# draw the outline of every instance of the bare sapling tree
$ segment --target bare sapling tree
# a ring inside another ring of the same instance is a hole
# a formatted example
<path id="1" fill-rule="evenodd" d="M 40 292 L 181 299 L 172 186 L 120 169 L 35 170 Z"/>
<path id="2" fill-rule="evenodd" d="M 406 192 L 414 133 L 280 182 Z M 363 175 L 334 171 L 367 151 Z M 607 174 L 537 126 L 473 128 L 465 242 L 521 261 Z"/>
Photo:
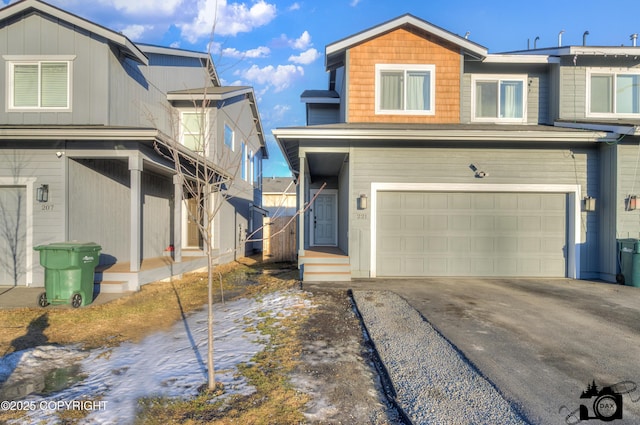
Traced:
<path id="1" fill-rule="evenodd" d="M 0 271 L 4 271 L 12 281 L 14 286 L 18 285 L 24 272 L 25 260 L 25 244 L 26 238 L 24 216 L 25 209 L 24 188 L 19 183 L 23 162 L 14 151 L 10 157 L 4 159 L 2 162 L 8 165 L 7 169 L 11 171 L 12 184 L 4 188 L 0 193 L 0 247 L 4 253 L 0 255 Z"/>
<path id="2" fill-rule="evenodd" d="M 197 228 L 207 260 L 208 310 L 208 348 L 207 353 L 208 389 L 213 391 L 216 387 L 214 368 L 214 335 L 213 331 L 214 319 L 214 295 L 213 291 L 214 269 L 221 255 L 235 254 L 244 247 L 234 246 L 233 251 L 220 252 L 215 248 L 214 233 L 214 221 L 224 207 L 234 197 L 247 196 L 247 191 L 252 189 L 250 184 L 238 185 L 243 173 L 242 168 L 248 166 L 246 152 L 240 149 L 230 149 L 218 135 L 218 109 L 221 105 L 211 96 L 216 89 L 210 85 L 211 77 L 204 89 L 192 91 L 191 98 L 182 110 L 168 107 L 171 120 L 171 135 L 167 135 L 155 144 L 155 149 L 173 163 L 176 175 L 183 189 L 183 208 L 187 212 L 189 220 Z M 234 123 L 235 134 L 242 140 L 251 140 L 256 134 L 255 123 L 251 120 L 252 128 L 248 131 L 239 124 L 241 115 L 251 113 L 248 99 L 238 108 L 234 109 L 235 117 L 225 113 L 225 120 Z M 207 63 L 207 70 L 213 70 L 213 63 Z M 155 118 L 149 114 L 149 120 L 156 122 Z"/>

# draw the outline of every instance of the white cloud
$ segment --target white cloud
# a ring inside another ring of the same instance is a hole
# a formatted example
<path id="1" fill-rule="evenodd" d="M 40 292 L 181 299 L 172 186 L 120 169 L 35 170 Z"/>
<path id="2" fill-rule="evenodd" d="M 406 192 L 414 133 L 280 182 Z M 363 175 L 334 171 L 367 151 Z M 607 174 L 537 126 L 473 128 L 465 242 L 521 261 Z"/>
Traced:
<path id="1" fill-rule="evenodd" d="M 261 68 L 256 65 L 254 65 L 241 73 L 241 76 L 250 82 L 268 86 L 273 88 L 276 93 L 286 89 L 293 83 L 295 79 L 304 75 L 304 70 L 301 66 L 291 65 L 279 65 L 275 67 L 271 65 Z"/>
<path id="2" fill-rule="evenodd" d="M 242 32 L 249 32 L 253 29 L 267 24 L 275 18 L 276 14 L 276 5 L 268 3 L 264 0 L 258 0 L 248 7 L 246 3 L 228 3 L 227 0 L 199 0 L 198 5 L 198 16 L 190 23 L 179 25 L 182 31 L 182 35 L 194 44 L 199 38 L 210 35 L 215 22 L 215 29 L 214 33 L 217 35 L 230 35 L 234 36 Z"/>
<path id="3" fill-rule="evenodd" d="M 285 118 L 286 114 L 288 114 L 291 109 L 291 105 L 277 105 L 273 107 L 271 119 L 275 121 L 281 120 L 281 119 Z"/>
<path id="4" fill-rule="evenodd" d="M 182 4 L 184 0 L 164 0 L 160 1 L 154 0 L 96 0 L 101 4 L 108 6 L 112 6 L 117 10 L 124 12 L 125 14 L 138 15 L 151 13 L 156 14 L 161 14 L 166 16 L 174 14 Z"/>
<path id="5" fill-rule="evenodd" d="M 305 65 L 309 64 L 315 61 L 320 55 L 318 51 L 314 48 L 312 48 L 296 56 L 293 55 L 289 57 L 288 61 L 295 63 Z"/>
<path id="6" fill-rule="evenodd" d="M 298 10 L 301 8 L 300 4 L 298 2 L 294 2 L 288 9 L 289 11 L 293 11 Z"/>
<path id="7" fill-rule="evenodd" d="M 153 26 L 146 26 L 142 25 L 132 24 L 122 29 L 121 32 L 130 39 L 134 41 L 141 39 L 143 34 L 147 31 L 153 29 Z"/>
<path id="8" fill-rule="evenodd" d="M 244 52 L 238 50 L 234 48 L 226 48 L 221 51 L 221 56 L 224 58 L 230 57 L 233 58 L 264 58 L 269 56 L 271 51 L 268 47 L 260 46 L 260 47 L 253 49 L 248 50 Z"/>
<path id="9" fill-rule="evenodd" d="M 350 6 L 355 7 L 359 4 L 361 0 L 353 0 L 350 2 Z"/>
<path id="10" fill-rule="evenodd" d="M 294 48 L 299 50 L 303 50 L 307 49 L 311 46 L 312 46 L 310 34 L 305 30 L 301 36 L 298 39 L 290 41 L 290 45 Z"/>

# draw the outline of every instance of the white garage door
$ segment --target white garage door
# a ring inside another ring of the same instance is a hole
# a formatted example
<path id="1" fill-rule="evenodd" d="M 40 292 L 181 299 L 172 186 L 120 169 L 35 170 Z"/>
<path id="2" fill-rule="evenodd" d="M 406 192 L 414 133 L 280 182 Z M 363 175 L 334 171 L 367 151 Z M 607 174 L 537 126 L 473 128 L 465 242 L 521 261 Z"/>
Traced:
<path id="1" fill-rule="evenodd" d="M 0 285 L 25 285 L 25 268 L 26 260 L 25 256 L 26 230 L 26 191 L 24 187 L 12 186 L 0 186 Z"/>
<path id="2" fill-rule="evenodd" d="M 556 193 L 452 193 L 430 192 L 379 192 L 377 206 L 377 276 L 483 276 L 506 277 L 566 277 L 566 194 Z"/>

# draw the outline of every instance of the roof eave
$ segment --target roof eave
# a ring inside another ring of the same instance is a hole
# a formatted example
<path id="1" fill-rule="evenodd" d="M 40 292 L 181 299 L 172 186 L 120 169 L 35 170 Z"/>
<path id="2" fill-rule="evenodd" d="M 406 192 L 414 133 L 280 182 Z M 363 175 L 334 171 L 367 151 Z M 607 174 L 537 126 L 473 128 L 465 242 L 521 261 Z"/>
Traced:
<path id="1" fill-rule="evenodd" d="M 298 128 L 279 128 L 272 131 L 277 140 L 291 139 L 296 140 L 311 140 L 315 139 L 332 140 L 348 139 L 353 140 L 402 140 L 409 141 L 413 140 L 420 141 L 428 140 L 433 141 L 473 141 L 484 142 L 488 141 L 541 142 L 595 142 L 616 140 L 611 134 L 605 131 L 550 131 L 538 130 L 516 131 L 488 130 L 470 130 L 412 129 L 399 131 L 394 129 L 320 129 Z"/>
<path id="2" fill-rule="evenodd" d="M 466 39 L 416 17 L 410 14 L 406 14 L 343 39 L 330 44 L 325 47 L 325 56 L 327 69 L 333 61 L 329 59 L 340 54 L 353 46 L 382 34 L 401 27 L 404 25 L 411 25 L 452 43 L 459 46 L 464 52 L 480 59 L 486 57 L 488 53 L 487 48 Z"/>
<path id="3" fill-rule="evenodd" d="M 23 0 L 7 6 L 0 10 L 0 21 L 19 13 L 32 9 L 36 10 L 67 22 L 72 25 L 79 27 L 102 37 L 119 46 L 125 55 L 136 61 L 148 66 L 148 58 L 138 47 L 125 36 L 109 29 L 46 3 L 36 0 Z"/>

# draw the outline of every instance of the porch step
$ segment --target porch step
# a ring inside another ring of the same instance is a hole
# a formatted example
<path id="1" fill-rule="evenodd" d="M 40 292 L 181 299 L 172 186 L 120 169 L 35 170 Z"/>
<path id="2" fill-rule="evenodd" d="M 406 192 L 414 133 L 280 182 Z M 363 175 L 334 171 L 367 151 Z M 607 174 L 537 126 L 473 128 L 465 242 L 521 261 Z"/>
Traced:
<path id="1" fill-rule="evenodd" d="M 321 265 L 325 264 L 330 264 L 349 265 L 350 261 L 348 256 L 301 256 L 299 260 L 300 264 L 317 264 Z"/>
<path id="2" fill-rule="evenodd" d="M 338 262 L 330 263 L 314 263 L 304 262 L 304 270 L 305 274 L 308 273 L 345 273 L 350 272 L 350 265 L 348 262 L 344 263 L 336 263 Z"/>
<path id="3" fill-rule="evenodd" d="M 128 291 L 128 281 L 103 281 L 99 283 L 99 293 L 122 293 Z"/>

